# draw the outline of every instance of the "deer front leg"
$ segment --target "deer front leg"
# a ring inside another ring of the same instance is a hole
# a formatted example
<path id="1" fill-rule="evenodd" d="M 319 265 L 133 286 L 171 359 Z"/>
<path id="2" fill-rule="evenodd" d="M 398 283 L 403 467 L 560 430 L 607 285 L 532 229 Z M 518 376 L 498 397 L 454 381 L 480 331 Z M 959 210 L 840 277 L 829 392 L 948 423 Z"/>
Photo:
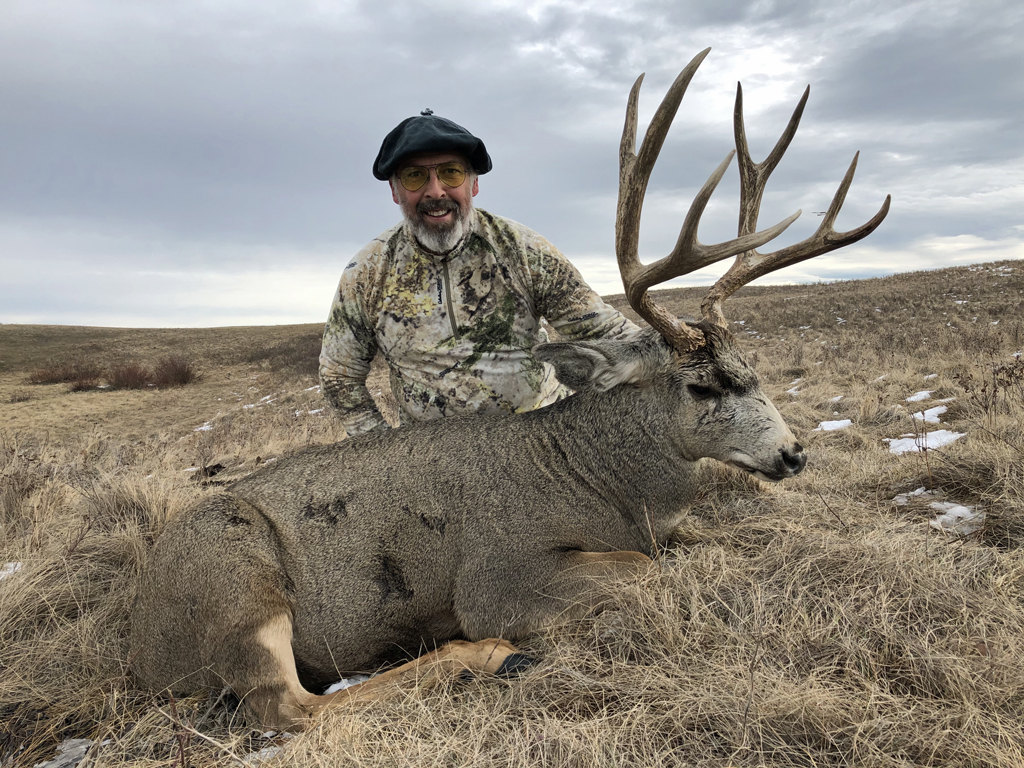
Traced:
<path id="1" fill-rule="evenodd" d="M 559 619 L 572 621 L 600 608 L 608 599 L 609 582 L 623 578 L 634 578 L 648 571 L 652 562 L 647 555 L 634 551 L 595 552 L 578 550 L 555 550 L 540 555 L 528 565 L 508 563 L 501 569 L 491 568 L 474 572 L 460 584 L 456 601 L 458 614 L 468 637 L 500 636 L 515 641 Z"/>
<path id="2" fill-rule="evenodd" d="M 368 704 L 420 686 L 433 685 L 445 678 L 452 678 L 457 675 L 483 673 L 502 675 L 516 674 L 529 665 L 531 660 L 506 641 L 494 638 L 474 642 L 453 641 L 433 651 L 354 686 L 320 697 L 314 708 L 313 713 L 327 707 Z"/>
<path id="3" fill-rule="evenodd" d="M 542 591 L 539 599 L 540 619 L 543 624 L 557 617 L 569 620 L 580 618 L 604 605 L 609 597 L 610 582 L 626 578 L 636 578 L 648 571 L 653 561 L 646 555 L 635 551 L 594 552 L 578 551 L 565 552 L 564 566 L 556 573 L 549 586 Z M 550 610 L 546 618 L 542 615 Z"/>

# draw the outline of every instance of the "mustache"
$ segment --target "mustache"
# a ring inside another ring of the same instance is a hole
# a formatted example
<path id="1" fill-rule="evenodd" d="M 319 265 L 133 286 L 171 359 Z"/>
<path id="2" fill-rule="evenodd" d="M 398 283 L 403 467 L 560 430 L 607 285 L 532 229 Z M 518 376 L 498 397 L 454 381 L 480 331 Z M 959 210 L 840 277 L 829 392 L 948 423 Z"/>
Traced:
<path id="1" fill-rule="evenodd" d="M 422 214 L 429 212 L 436 212 L 440 210 L 451 211 L 457 213 L 461 210 L 459 204 L 452 200 L 448 199 L 442 199 L 438 200 L 421 200 L 416 206 L 416 212 Z"/>

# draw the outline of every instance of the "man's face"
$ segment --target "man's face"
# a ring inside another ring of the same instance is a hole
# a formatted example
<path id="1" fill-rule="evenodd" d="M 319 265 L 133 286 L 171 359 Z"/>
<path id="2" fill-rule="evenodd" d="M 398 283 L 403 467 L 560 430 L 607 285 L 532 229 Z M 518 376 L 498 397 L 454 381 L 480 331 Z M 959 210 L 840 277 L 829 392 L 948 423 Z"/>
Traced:
<path id="1" fill-rule="evenodd" d="M 428 183 L 413 192 L 405 189 L 396 177 L 392 178 L 391 186 L 394 203 L 399 204 L 415 238 L 429 250 L 439 253 L 445 253 L 453 249 L 465 236 L 473 209 L 472 198 L 478 194 L 478 182 L 476 176 L 468 174 L 465 181 L 458 187 L 449 187 L 439 181 L 435 169 L 430 169 Z M 461 163 L 468 171 L 472 167 L 465 158 L 455 153 L 439 153 L 424 155 L 415 155 L 403 159 L 397 171 L 409 166 L 432 166 L 453 161 Z"/>

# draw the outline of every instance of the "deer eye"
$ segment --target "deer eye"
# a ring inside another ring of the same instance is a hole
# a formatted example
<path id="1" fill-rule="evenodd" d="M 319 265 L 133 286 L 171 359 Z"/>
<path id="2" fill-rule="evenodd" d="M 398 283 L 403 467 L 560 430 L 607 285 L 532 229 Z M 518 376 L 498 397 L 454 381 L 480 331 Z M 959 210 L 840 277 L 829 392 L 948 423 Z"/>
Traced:
<path id="1" fill-rule="evenodd" d="M 712 399 L 716 394 L 714 390 L 708 387 L 690 384 L 692 385 L 688 385 L 688 389 L 691 395 L 700 400 Z"/>

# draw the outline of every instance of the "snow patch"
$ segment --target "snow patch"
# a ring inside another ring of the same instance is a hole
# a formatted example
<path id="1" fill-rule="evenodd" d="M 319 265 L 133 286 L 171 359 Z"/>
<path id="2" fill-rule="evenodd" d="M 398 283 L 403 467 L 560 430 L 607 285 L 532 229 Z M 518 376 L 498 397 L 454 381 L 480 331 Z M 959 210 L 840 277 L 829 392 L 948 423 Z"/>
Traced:
<path id="1" fill-rule="evenodd" d="M 271 744 L 259 750 L 248 753 L 243 759 L 245 763 L 252 764 L 257 764 L 271 760 L 277 757 L 285 750 L 285 744 Z M 269 739 L 277 737 L 281 740 L 286 741 L 295 737 L 292 733 L 286 732 L 279 734 L 273 731 L 269 731 L 261 735 L 261 738 Z"/>
<path id="2" fill-rule="evenodd" d="M 941 496 L 941 492 L 936 490 L 927 490 L 923 486 L 904 494 L 898 494 L 892 501 L 901 506 L 908 504 L 914 497 L 936 497 Z"/>
<path id="3" fill-rule="evenodd" d="M 58 746 L 56 755 L 52 759 L 34 764 L 34 768 L 72 768 L 82 762 L 96 742 L 89 739 L 68 739 Z M 111 744 L 111 739 L 106 739 L 99 743 L 101 747 Z"/>
<path id="4" fill-rule="evenodd" d="M 932 450 L 948 445 L 965 436 L 965 433 L 958 433 L 947 430 L 937 430 L 932 432 L 915 436 L 907 436 L 896 439 L 887 438 L 883 440 L 889 443 L 889 449 L 891 453 L 898 455 L 910 452 L 919 452 L 925 449 Z"/>
<path id="5" fill-rule="evenodd" d="M 371 675 L 358 674 L 348 678 L 344 678 L 328 687 L 323 693 L 324 696 L 357 685 L 370 679 Z"/>
<path id="6" fill-rule="evenodd" d="M 947 411 L 947 406 L 941 405 L 912 414 L 912 418 L 921 420 L 928 423 L 940 423 L 939 416 Z"/>
<path id="7" fill-rule="evenodd" d="M 934 390 L 922 390 L 924 391 L 919 391 L 914 394 L 906 399 L 906 402 L 918 402 L 923 401 L 929 399 Z"/>
<path id="8" fill-rule="evenodd" d="M 944 533 L 966 536 L 976 533 L 984 526 L 985 513 L 979 508 L 960 505 L 950 502 L 937 502 L 929 504 L 930 508 L 937 510 L 940 514 L 928 522 L 930 526 Z"/>
<path id="9" fill-rule="evenodd" d="M 0 567 L 0 579 L 10 576 L 18 572 L 22 569 L 22 562 L 10 562 Z"/>
<path id="10" fill-rule="evenodd" d="M 843 395 L 839 395 L 832 398 L 830 398 L 829 402 L 835 403 L 841 401 L 844 397 Z"/>
<path id="11" fill-rule="evenodd" d="M 846 428 L 852 425 L 852 419 L 841 419 L 843 420 L 825 421 L 820 422 L 818 427 L 811 431 L 833 431 Z"/>

